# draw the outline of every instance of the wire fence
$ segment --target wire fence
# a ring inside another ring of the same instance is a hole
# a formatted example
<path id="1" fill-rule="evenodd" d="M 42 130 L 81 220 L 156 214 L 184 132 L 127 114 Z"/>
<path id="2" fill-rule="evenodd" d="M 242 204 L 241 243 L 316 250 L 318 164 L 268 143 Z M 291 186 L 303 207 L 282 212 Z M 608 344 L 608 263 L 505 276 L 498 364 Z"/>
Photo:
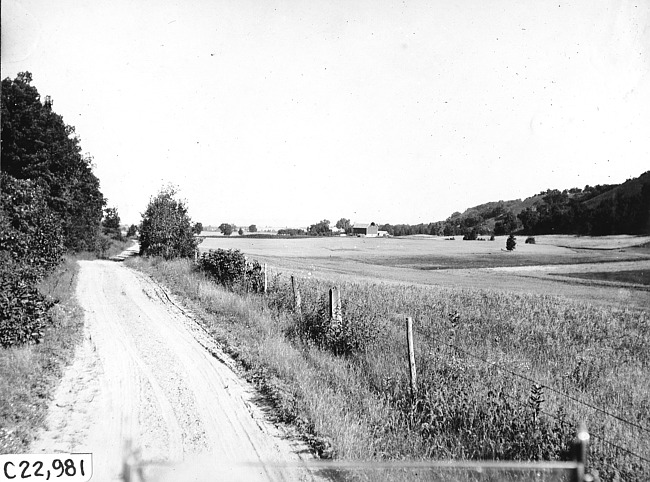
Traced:
<path id="1" fill-rule="evenodd" d="M 426 340 L 428 345 L 434 344 L 439 348 L 437 356 L 445 356 L 440 348 L 460 354 L 466 359 L 475 361 L 482 370 L 491 369 L 500 372 L 501 376 L 515 382 L 517 386 L 535 387 L 543 393 L 545 405 L 550 405 L 549 395 L 555 398 L 554 405 L 558 407 L 569 405 L 580 407 L 573 411 L 589 424 L 591 437 L 592 451 L 605 456 L 600 458 L 605 464 L 614 459 L 618 468 L 611 463 L 609 469 L 615 472 L 621 467 L 638 467 L 650 473 L 650 458 L 647 453 L 639 453 L 639 448 L 648 449 L 648 436 L 650 428 L 642 423 L 627 418 L 606 407 L 599 406 L 581 397 L 570 393 L 534 376 L 522 373 L 465 347 L 461 346 L 442 337 L 427 333 Z M 349 298 L 342 301 L 340 288 L 334 287 L 330 292 L 330 317 L 336 322 L 340 322 L 345 313 L 342 306 L 351 307 L 357 310 L 371 310 L 367 303 L 359 302 Z M 531 407 L 531 398 L 526 399 L 504 392 L 504 396 L 514 403 L 523 407 Z M 567 420 L 548 410 L 537 407 L 540 414 L 561 424 L 567 424 Z M 295 296 L 296 286 L 301 283 L 294 276 L 285 278 L 284 283 L 291 284 Z M 625 446 L 621 439 L 639 441 L 639 447 L 634 449 Z M 447 314 L 451 323 L 458 322 L 458 312 Z M 487 389 L 493 389 L 479 376 L 476 381 Z M 389 315 L 396 318 L 403 314 L 391 313 Z M 283 275 L 275 271 L 275 276 L 280 279 Z M 527 393 L 520 389 L 515 393 Z M 337 294 L 332 298 L 332 291 Z"/>
<path id="2" fill-rule="evenodd" d="M 577 407 L 570 411 L 574 420 L 585 420 L 588 424 L 591 437 L 591 453 L 597 455 L 602 468 L 616 474 L 621 467 L 638 468 L 650 477 L 650 456 L 641 449 L 650 450 L 648 444 L 650 429 L 644 424 L 627 418 L 606 407 L 601 406 L 571 393 L 535 376 L 523 373 L 499 361 L 491 360 L 489 356 L 473 347 L 461 346 L 448 333 L 444 336 L 428 331 L 424 333 L 417 329 L 418 318 L 416 318 L 416 329 L 417 343 L 426 343 L 429 353 L 418 352 L 417 364 L 425 364 L 434 359 L 448 359 L 459 356 L 468 364 L 472 364 L 478 373 L 486 373 L 491 370 L 498 372 L 504 381 L 501 388 L 509 384 L 511 391 L 501 390 L 501 395 L 522 409 L 534 407 L 537 413 L 568 429 L 568 419 L 542 407 L 558 408 L 570 405 Z M 306 305 L 329 295 L 329 317 L 332 324 L 341 324 L 349 310 L 372 313 L 373 307 L 366 299 L 361 302 L 349 297 L 342 296 L 340 288 L 334 287 L 326 290 L 327 284 L 313 282 L 309 289 L 323 290 L 305 297 L 306 292 L 302 292 L 306 277 L 288 276 L 264 263 L 264 274 L 263 293 L 272 297 L 275 292 L 282 290 L 290 293 L 291 300 L 283 307 L 298 314 L 315 307 Z M 462 322 L 458 312 L 447 313 L 452 335 L 454 325 Z M 404 317 L 405 313 L 383 311 L 379 315 L 397 320 Z M 474 381 L 489 391 L 495 389 L 483 377 L 477 376 Z M 631 448 L 624 443 L 631 440 L 639 442 L 638 447 Z M 430 314 L 429 318 L 441 318 L 440 313 Z M 530 396 L 522 397 L 522 393 Z"/>

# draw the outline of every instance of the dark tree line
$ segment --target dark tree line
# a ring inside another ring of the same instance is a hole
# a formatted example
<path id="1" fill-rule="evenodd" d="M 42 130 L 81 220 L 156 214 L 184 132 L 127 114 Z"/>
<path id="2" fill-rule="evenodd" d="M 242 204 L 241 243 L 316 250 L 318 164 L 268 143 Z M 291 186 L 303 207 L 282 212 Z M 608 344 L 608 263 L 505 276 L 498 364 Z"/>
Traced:
<path id="1" fill-rule="evenodd" d="M 52 102 L 47 96 L 43 103 L 36 88 L 31 85 L 32 77 L 30 72 L 20 73 L 15 80 L 7 79 L 2 80 L 2 171 L 16 179 L 31 180 L 42 189 L 44 198 L 48 206 L 60 219 L 65 248 L 76 250 L 92 250 L 103 214 L 105 200 L 99 188 L 99 181 L 92 171 L 91 158 L 82 154 L 78 139 L 74 134 L 74 127 L 65 124 L 61 116 L 52 111 Z"/>
<path id="2" fill-rule="evenodd" d="M 28 72 L 19 74 L 14 80 L 7 78 L 2 81 L 1 104 L 2 149 L 1 160 L 2 169 L 0 195 L 0 345 L 5 346 L 39 340 L 49 319 L 48 310 L 51 304 L 39 294 L 35 284 L 52 270 L 60 261 L 65 250 L 94 250 L 96 241 L 101 234 L 101 223 L 105 201 L 99 187 L 99 181 L 92 171 L 91 159 L 83 155 L 73 127 L 66 125 L 61 117 L 52 110 L 52 102 L 47 96 L 43 101 L 36 88 L 31 85 L 32 75 Z"/>
<path id="3" fill-rule="evenodd" d="M 384 224 L 379 227 L 394 236 L 422 234 L 445 236 L 462 236 L 466 239 L 475 239 L 481 235 L 506 235 L 517 232 L 528 234 L 571 234 L 594 235 L 625 234 L 650 234 L 650 171 L 640 176 L 635 182 L 641 182 L 639 192 L 614 191 L 611 196 L 598 202 L 591 200 L 618 187 L 618 185 L 607 185 L 587 186 L 583 189 L 577 188 L 562 191 L 556 190 L 548 190 L 537 195 L 542 199 L 515 215 L 516 207 L 521 201 L 501 201 L 484 204 L 468 210 L 462 214 L 457 211 L 444 221 L 412 225 L 406 224 Z"/>
<path id="4" fill-rule="evenodd" d="M 542 201 L 532 208 L 527 208 L 518 215 L 523 225 L 523 231 L 527 234 L 571 234 L 594 235 L 629 234 L 645 234 L 650 232 L 650 181 L 643 184 L 639 193 L 631 195 L 615 195 L 601 201 L 594 206 L 584 201 L 590 199 L 606 191 L 611 186 L 602 186 L 606 190 L 585 188 L 586 195 L 581 197 L 580 192 L 571 193 L 567 191 L 548 190 Z"/>
<path id="5" fill-rule="evenodd" d="M 278 230 L 277 234 L 281 236 L 306 236 L 306 231 L 302 229 L 286 228 L 287 229 L 282 229 Z"/>

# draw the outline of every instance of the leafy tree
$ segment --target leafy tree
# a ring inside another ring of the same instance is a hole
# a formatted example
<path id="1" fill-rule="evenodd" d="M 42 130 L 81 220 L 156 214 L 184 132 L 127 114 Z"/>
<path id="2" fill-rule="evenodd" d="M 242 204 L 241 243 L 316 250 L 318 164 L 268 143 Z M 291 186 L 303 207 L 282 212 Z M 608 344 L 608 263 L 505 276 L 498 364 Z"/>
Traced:
<path id="1" fill-rule="evenodd" d="M 634 232 L 638 234 L 646 233 L 650 233 L 650 183 L 648 183 L 643 185 L 641 192 L 638 197 L 636 205 L 637 207 L 637 211 L 634 218 L 633 217 Z"/>
<path id="2" fill-rule="evenodd" d="M 42 187 L 29 180 L 17 180 L 3 172 L 0 176 L 0 346 L 5 347 L 30 342 L 37 342 L 42 339 L 45 327 L 52 321 L 48 311 L 53 304 L 37 291 L 36 283 L 59 263 L 64 250 L 60 219 L 49 208 L 44 199 Z"/>
<path id="3" fill-rule="evenodd" d="M 7 79 L 2 80 L 1 99 L 1 127 L 2 137 L 0 186 L 0 345 L 4 347 L 29 342 L 37 342 L 42 339 L 45 327 L 51 320 L 49 310 L 53 303 L 39 293 L 35 284 L 59 263 L 66 248 L 73 250 L 92 250 L 98 237 L 102 236 L 100 227 L 105 201 L 99 189 L 99 182 L 92 172 L 91 158 L 81 155 L 81 149 L 73 127 L 66 125 L 60 116 L 52 112 L 52 101 L 48 98 L 42 103 L 38 91 L 31 85 L 32 77 L 29 72 L 19 73 L 15 80 Z"/>
<path id="4" fill-rule="evenodd" d="M 523 225 L 524 233 L 529 234 L 533 234 L 536 232 L 536 228 L 540 218 L 539 213 L 535 210 L 530 208 L 526 208 L 518 214 L 518 218 L 519 218 Z"/>
<path id="5" fill-rule="evenodd" d="M 344 230 L 345 233 L 349 233 L 352 231 L 352 227 L 349 219 L 343 218 L 342 218 L 335 224 L 336 228 Z"/>
<path id="6" fill-rule="evenodd" d="M 309 226 L 308 234 L 315 236 L 331 235 L 331 230 L 329 226 L 331 221 L 325 219 L 316 224 Z"/>
<path id="7" fill-rule="evenodd" d="M 105 201 L 99 187 L 99 182 L 92 170 L 92 158 L 82 155 L 78 139 L 74 134 L 74 128 L 65 124 L 61 116 L 52 111 L 52 102 L 48 97 L 42 104 L 40 95 L 35 87 L 31 85 L 32 75 L 28 72 L 18 73 L 15 80 L 7 79 L 2 80 L 2 110 L 1 114 L 2 134 L 2 170 L 14 178 L 35 180 L 43 189 L 43 196 L 48 206 L 60 219 L 65 247 L 74 250 L 92 249 L 102 218 Z"/>
<path id="8" fill-rule="evenodd" d="M 230 236 L 232 234 L 233 230 L 233 225 L 229 223 L 223 223 L 219 226 L 219 230 L 223 233 L 222 234 L 226 236 Z"/>
<path id="9" fill-rule="evenodd" d="M 511 251 L 515 249 L 516 243 L 516 239 L 514 235 L 512 234 L 510 234 L 506 241 L 506 249 L 509 251 Z"/>
<path id="10" fill-rule="evenodd" d="M 517 218 L 511 211 L 507 210 L 501 215 L 499 220 L 495 224 L 494 230 L 494 234 L 497 235 L 509 234 L 516 230 L 518 226 Z"/>
<path id="11" fill-rule="evenodd" d="M 146 210 L 142 217 L 142 221 L 140 225 L 140 255 L 161 256 L 167 259 L 179 257 L 193 257 L 198 243 L 193 234 L 192 225 L 185 202 L 175 199 L 177 192 L 170 186 L 162 189 L 155 197 L 151 198 Z"/>
<path id="12" fill-rule="evenodd" d="M 478 231 L 476 228 L 472 228 L 467 230 L 463 237 L 463 240 L 476 240 L 478 237 Z"/>
<path id="13" fill-rule="evenodd" d="M 244 233 L 243 229 L 240 227 L 238 231 L 238 235 L 242 236 Z"/>
<path id="14" fill-rule="evenodd" d="M 517 218 L 512 211 L 508 210 L 503 215 L 503 223 L 507 233 L 512 233 L 518 229 L 518 222 Z"/>
<path id="15" fill-rule="evenodd" d="M 96 237 L 95 242 L 95 253 L 98 258 L 103 259 L 107 259 L 107 252 L 111 246 L 112 242 L 110 237 L 102 233 Z"/>
<path id="16" fill-rule="evenodd" d="M 257 232 L 257 228 L 255 224 L 253 224 L 249 226 L 248 229 L 249 232 L 253 233 Z"/>
<path id="17" fill-rule="evenodd" d="M 194 234 L 199 235 L 200 235 L 203 230 L 203 226 L 201 222 L 196 222 L 193 227 L 192 229 Z"/>
<path id="18" fill-rule="evenodd" d="M 131 224 L 128 229 L 126 235 L 128 237 L 132 237 L 136 236 L 137 232 L 137 227 L 135 224 Z"/>
<path id="19" fill-rule="evenodd" d="M 1 172 L 0 207 L 0 272 L 4 274 L 10 272 L 23 279 L 36 282 L 55 268 L 61 260 L 64 250 L 60 219 L 49 208 L 44 200 L 43 189 L 34 182 L 27 180 L 17 180 Z"/>
<path id="20" fill-rule="evenodd" d="M 111 207 L 104 210 L 105 213 L 104 218 L 102 221 L 102 228 L 103 234 L 110 237 L 114 239 L 121 240 L 122 238 L 120 226 L 120 218 L 116 207 Z"/>

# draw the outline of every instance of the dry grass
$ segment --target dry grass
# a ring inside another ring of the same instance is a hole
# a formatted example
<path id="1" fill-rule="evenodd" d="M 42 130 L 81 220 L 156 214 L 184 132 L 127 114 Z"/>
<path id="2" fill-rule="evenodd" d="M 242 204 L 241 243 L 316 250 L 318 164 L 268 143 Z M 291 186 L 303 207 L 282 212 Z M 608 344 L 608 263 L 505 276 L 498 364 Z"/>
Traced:
<path id="1" fill-rule="evenodd" d="M 650 242 L 650 237 L 626 236 L 595 237 L 557 236 L 536 236 L 537 244 L 524 244 L 525 236 L 518 237 L 515 252 L 505 253 L 505 236 L 496 237 L 495 241 L 464 241 L 459 237 L 452 241 L 439 237 L 428 237 L 414 236 L 410 237 L 380 238 L 331 237 L 292 239 L 279 239 L 231 238 L 225 237 L 207 238 L 198 246 L 202 252 L 211 249 L 239 249 L 252 257 L 282 260 L 296 259 L 325 261 L 343 259 L 366 263 L 393 266 L 415 265 L 427 268 L 432 266 L 457 268 L 547 264 L 564 264 L 621 260 L 621 255 L 610 250 L 640 245 Z M 626 253 L 633 260 L 639 256 L 634 253 Z M 575 250 L 582 247 L 593 250 Z"/>
<path id="2" fill-rule="evenodd" d="M 66 365 L 72 360 L 75 348 L 81 339 L 83 323 L 83 314 L 74 299 L 74 295 L 78 266 L 75 259 L 68 257 L 54 272 L 39 285 L 39 291 L 59 301 L 52 311 L 53 325 L 46 331 L 44 341 L 40 344 L 0 349 L 0 454 L 13 453 L 25 453 L 37 429 L 42 426 L 50 399 Z"/>
<path id="3" fill-rule="evenodd" d="M 326 342 L 307 336 L 301 327 L 315 313 L 331 280 L 310 275 L 300 279 L 305 309 L 312 312 L 299 319 L 289 312 L 292 304 L 287 277 L 275 276 L 266 298 L 240 296 L 221 290 L 191 270 L 191 264 L 178 261 L 165 263 L 134 260 L 129 262 L 161 279 L 178 294 L 190 299 L 210 330 L 248 370 L 250 375 L 272 398 L 285 419 L 301 425 L 320 451 L 346 459 L 452 458 L 561 459 L 579 419 L 586 419 L 592 432 L 600 434 L 592 459 L 603 475 L 613 476 L 617 471 L 631 480 L 641 480 L 650 473 L 648 465 L 609 446 L 602 438 L 649 458 L 648 434 L 572 399 L 601 408 L 647 429 L 650 424 L 650 394 L 645 381 L 650 367 L 650 329 L 646 311 L 597 306 L 554 296 L 510 293 L 490 290 L 417 286 L 408 284 L 371 283 L 358 277 L 357 282 L 346 282 L 338 275 L 344 298 L 344 318 L 355 326 L 368 326 L 368 319 L 373 319 L 375 336 L 362 340 L 343 356 L 334 355 Z M 421 387 L 416 399 L 409 396 L 402 320 L 407 315 L 416 319 L 417 360 Z M 534 403 L 531 380 L 546 386 L 538 403 Z M 344 336 L 354 337 L 365 330 L 351 331 Z"/>
<path id="4" fill-rule="evenodd" d="M 574 277 L 583 279 L 630 283 L 642 285 L 650 286 L 650 269 L 642 269 L 640 270 L 621 270 L 606 272 L 608 271 L 602 272 L 600 271 L 584 273 L 564 273 L 563 276 Z"/>
<path id="5" fill-rule="evenodd" d="M 514 252 L 505 252 L 505 237 L 499 237 L 494 241 L 447 241 L 442 238 L 416 236 L 404 238 L 341 238 L 273 239 L 222 238 L 206 239 L 200 246 L 201 250 L 220 247 L 241 249 L 248 256 L 268 263 L 272 270 L 304 276 L 322 276 L 341 281 L 354 279 L 410 285 L 414 284 L 500 290 L 507 293 L 541 293 L 562 296 L 599 305 L 637 307 L 650 310 L 650 297 L 647 292 L 623 286 L 605 286 L 576 279 L 560 279 L 545 272 L 553 273 L 589 270 L 600 271 L 618 268 L 606 268 L 610 262 L 617 265 L 626 258 L 630 263 L 650 263 L 650 253 L 647 249 L 603 250 L 580 250 L 547 244 L 543 235 L 536 245 L 526 244 L 521 237 Z M 562 242 L 575 241 L 597 243 L 601 246 L 616 246 L 622 242 L 620 237 L 585 238 L 562 237 Z M 647 237 L 625 236 L 625 242 L 629 245 L 645 242 Z"/>
<path id="6" fill-rule="evenodd" d="M 274 402 L 281 419 L 298 425 L 315 448 L 326 457 L 335 445 L 337 455 L 349 458 L 367 458 L 368 449 L 377 441 L 372 426 L 381 424 L 389 410 L 386 404 L 371 395 L 369 386 L 359 377 L 355 377 L 349 363 L 325 351 L 310 349 L 290 343 L 285 334 L 293 322 L 289 316 L 271 313 L 261 297 L 254 296 L 242 296 L 226 291 L 192 270 L 189 262 L 179 260 L 166 262 L 133 258 L 126 261 L 127 265 L 146 271 L 165 284 L 176 294 L 182 296 L 201 317 L 206 328 L 247 371 L 248 378 L 255 382 Z"/>

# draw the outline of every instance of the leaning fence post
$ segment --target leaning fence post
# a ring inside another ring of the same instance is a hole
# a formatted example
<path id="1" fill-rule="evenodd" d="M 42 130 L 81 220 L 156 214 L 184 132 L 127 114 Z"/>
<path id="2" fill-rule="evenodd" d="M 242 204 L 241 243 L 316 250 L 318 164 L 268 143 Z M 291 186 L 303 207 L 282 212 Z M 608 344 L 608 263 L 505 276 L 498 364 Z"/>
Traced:
<path id="1" fill-rule="evenodd" d="M 406 317 L 407 339 L 408 353 L 410 376 L 410 383 L 411 395 L 415 396 L 417 389 L 417 380 L 415 358 L 414 351 L 414 347 L 412 325 L 412 317 Z"/>
<path id="2" fill-rule="evenodd" d="M 243 278 L 243 282 L 244 288 L 246 293 L 248 293 L 249 289 L 248 285 L 247 276 L 248 265 L 247 258 L 248 257 L 244 256 L 244 261 Z"/>
<path id="3" fill-rule="evenodd" d="M 301 298 L 298 286 L 294 276 L 291 276 L 291 282 L 294 300 L 294 310 L 299 316 L 301 313 Z"/>
<path id="4" fill-rule="evenodd" d="M 584 482 L 587 480 L 585 472 L 585 468 L 587 461 L 588 444 L 590 439 L 590 436 L 587 430 L 584 422 L 581 422 L 578 428 L 577 435 L 577 439 L 575 443 L 575 459 L 577 463 L 574 479 L 575 482 Z"/>
<path id="5" fill-rule="evenodd" d="M 342 324 L 342 313 L 340 291 L 339 287 L 332 287 L 329 291 L 330 318 L 333 324 L 338 325 Z"/>

